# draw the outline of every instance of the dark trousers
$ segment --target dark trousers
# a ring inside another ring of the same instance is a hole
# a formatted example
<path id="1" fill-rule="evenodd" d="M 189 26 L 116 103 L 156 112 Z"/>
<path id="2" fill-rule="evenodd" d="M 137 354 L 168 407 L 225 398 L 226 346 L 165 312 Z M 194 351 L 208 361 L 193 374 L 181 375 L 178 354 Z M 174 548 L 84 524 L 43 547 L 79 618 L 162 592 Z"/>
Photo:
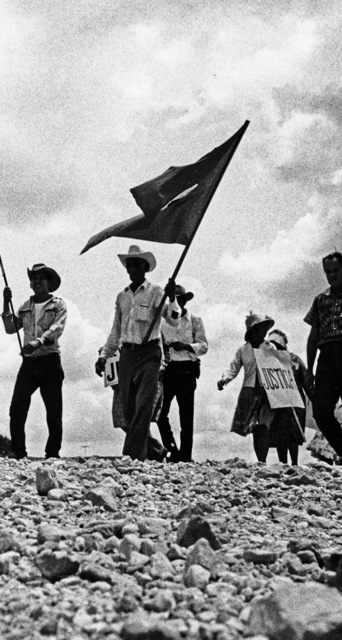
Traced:
<path id="1" fill-rule="evenodd" d="M 123 449 L 123 455 L 129 455 L 132 459 L 145 460 L 147 455 L 147 443 L 153 410 L 154 397 L 157 385 L 161 361 L 161 349 L 158 342 L 154 340 L 134 348 L 123 345 L 120 357 L 120 366 L 119 383 L 124 415 L 127 425 L 127 432 Z"/>
<path id="2" fill-rule="evenodd" d="M 267 455 L 268 455 L 270 440 L 270 429 L 265 425 L 256 425 L 253 430 L 253 444 L 255 453 L 258 461 L 266 463 Z"/>
<path id="3" fill-rule="evenodd" d="M 10 429 L 12 449 L 14 454 L 18 457 L 23 457 L 27 456 L 25 440 L 25 424 L 33 393 L 39 388 L 46 410 L 46 416 L 49 434 L 45 449 L 46 457 L 57 457 L 61 448 L 62 436 L 62 386 L 64 375 L 59 354 L 55 353 L 44 356 L 24 358 L 17 377 L 10 407 Z"/>
<path id="4" fill-rule="evenodd" d="M 312 403 L 313 407 L 313 415 L 318 427 L 338 455 L 342 457 L 342 429 L 340 424 L 334 416 L 335 405 L 342 396 L 342 342 L 333 342 L 322 346 L 318 360 L 315 381 L 315 386 Z"/>
<path id="5" fill-rule="evenodd" d="M 162 440 L 165 447 L 171 451 L 175 442 L 168 416 L 172 401 L 175 396 L 179 407 L 180 425 L 180 437 L 179 460 L 186 462 L 191 461 L 192 457 L 193 435 L 194 409 L 194 397 L 196 386 L 196 375 L 195 371 L 196 367 L 195 363 L 191 361 L 185 361 L 181 362 L 171 361 L 166 368 L 163 374 L 164 397 L 162 410 L 159 418 L 157 422 Z"/>
<path id="6" fill-rule="evenodd" d="M 298 453 L 299 449 L 298 444 L 294 442 L 291 442 L 287 444 L 281 444 L 276 447 L 278 456 L 279 462 L 287 464 L 288 460 L 288 451 L 290 454 L 292 465 L 298 465 Z"/>

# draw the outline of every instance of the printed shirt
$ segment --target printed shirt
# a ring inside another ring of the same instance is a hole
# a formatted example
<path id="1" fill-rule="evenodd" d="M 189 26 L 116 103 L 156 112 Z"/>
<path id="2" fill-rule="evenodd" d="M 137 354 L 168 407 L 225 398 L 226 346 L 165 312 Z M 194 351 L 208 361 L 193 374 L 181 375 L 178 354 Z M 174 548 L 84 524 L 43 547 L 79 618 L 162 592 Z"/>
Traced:
<path id="1" fill-rule="evenodd" d="M 23 328 L 24 332 L 24 346 L 33 340 L 39 339 L 42 345 L 31 354 L 24 357 L 31 357 L 44 356 L 53 353 L 60 353 L 60 347 L 58 341 L 64 330 L 67 317 L 67 310 L 65 302 L 60 297 L 52 296 L 46 303 L 41 311 L 40 317 L 36 324 L 35 311 L 35 305 L 33 297 L 26 301 L 19 309 L 16 315 L 18 328 Z M 16 329 L 12 313 L 4 313 L 2 315 L 6 333 L 11 334 L 16 332 Z"/>
<path id="2" fill-rule="evenodd" d="M 192 345 L 193 353 L 186 350 L 179 351 L 175 351 L 172 347 L 169 349 L 171 361 L 176 361 L 197 360 L 199 356 L 204 355 L 208 349 L 208 344 L 202 320 L 198 317 L 193 315 L 186 310 L 185 314 L 181 316 L 176 325 L 173 326 L 163 321 L 162 326 L 162 332 L 164 348 L 171 342 L 181 342 Z"/>
<path id="3" fill-rule="evenodd" d="M 252 345 L 248 342 L 247 342 L 240 347 L 239 347 L 227 371 L 223 374 L 222 378 L 228 382 L 234 379 L 238 374 L 241 368 L 244 367 L 244 374 L 243 387 L 254 387 L 256 382 L 256 372 L 257 370 L 256 361 Z M 276 349 L 276 347 L 266 340 L 258 347 L 261 349 Z"/>
<path id="4" fill-rule="evenodd" d="M 316 296 L 311 307 L 303 321 L 313 327 L 318 328 L 318 347 L 330 342 L 342 342 L 342 297 L 335 297 L 329 287 L 326 291 Z"/>
<path id="5" fill-rule="evenodd" d="M 114 322 L 106 343 L 100 353 L 101 357 L 108 358 L 114 355 L 121 344 L 126 342 L 136 344 L 142 343 L 154 316 L 156 310 L 160 303 L 164 293 L 161 287 L 152 284 L 145 280 L 134 293 L 130 287 L 126 287 L 123 291 L 119 293 L 116 300 Z M 160 338 L 162 317 L 166 319 L 167 322 L 176 323 L 180 314 L 180 308 L 176 300 L 173 302 L 165 303 L 161 314 L 156 321 L 149 339 L 152 340 Z"/>

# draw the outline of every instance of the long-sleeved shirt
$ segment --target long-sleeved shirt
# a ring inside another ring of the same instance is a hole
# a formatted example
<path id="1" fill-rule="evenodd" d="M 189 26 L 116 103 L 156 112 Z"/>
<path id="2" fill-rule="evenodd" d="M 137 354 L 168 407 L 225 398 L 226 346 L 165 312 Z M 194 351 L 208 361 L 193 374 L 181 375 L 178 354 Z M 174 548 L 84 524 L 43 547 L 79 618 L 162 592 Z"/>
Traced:
<path id="1" fill-rule="evenodd" d="M 166 345 L 173 342 L 182 342 L 191 345 L 193 352 L 185 350 L 177 351 L 172 348 L 169 349 L 171 361 L 176 361 L 197 360 L 199 356 L 204 355 L 208 349 L 208 344 L 202 319 L 200 317 L 192 315 L 187 309 L 185 314 L 181 316 L 176 325 L 172 326 L 165 321 L 162 324 L 162 333 L 164 344 Z"/>
<path id="2" fill-rule="evenodd" d="M 244 374 L 243 387 L 254 387 L 256 382 L 256 361 L 252 345 L 248 342 L 239 347 L 227 371 L 223 374 L 222 378 L 228 382 L 234 379 L 238 374 L 241 368 L 244 367 Z M 270 344 L 268 341 L 264 341 L 259 348 L 262 349 L 275 349 L 274 345 Z"/>
<path id="3" fill-rule="evenodd" d="M 152 284 L 145 279 L 134 293 L 129 286 L 119 293 L 116 300 L 114 320 L 112 328 L 105 345 L 100 352 L 100 356 L 106 358 L 113 356 L 122 343 L 142 344 L 151 322 L 164 294 L 163 290 L 157 285 Z M 180 314 L 180 308 L 175 298 L 174 302 L 165 303 L 161 315 L 158 316 L 149 339 L 149 340 L 160 339 L 162 316 L 170 323 L 177 322 Z"/>
<path id="4" fill-rule="evenodd" d="M 33 340 L 38 339 L 43 344 L 31 354 L 24 357 L 31 357 L 44 356 L 53 353 L 60 353 L 60 348 L 58 340 L 63 333 L 67 317 L 67 308 L 65 302 L 59 297 L 53 296 L 48 300 L 42 309 L 38 322 L 36 322 L 35 303 L 32 295 L 19 309 L 16 315 L 18 329 L 24 328 L 24 346 Z M 6 333 L 11 334 L 16 332 L 16 328 L 12 313 L 2 313 Z"/>

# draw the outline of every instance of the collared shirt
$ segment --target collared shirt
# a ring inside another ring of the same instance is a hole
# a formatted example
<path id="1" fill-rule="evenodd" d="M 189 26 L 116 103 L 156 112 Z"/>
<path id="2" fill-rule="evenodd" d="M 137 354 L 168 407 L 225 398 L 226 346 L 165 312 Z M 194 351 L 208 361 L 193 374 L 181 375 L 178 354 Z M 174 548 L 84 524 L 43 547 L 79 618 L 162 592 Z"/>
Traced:
<path id="1" fill-rule="evenodd" d="M 155 312 L 159 305 L 164 294 L 163 290 L 158 286 L 152 284 L 145 279 L 134 293 L 129 286 L 119 293 L 116 300 L 114 322 L 109 336 L 105 345 L 100 352 L 100 356 L 106 358 L 113 356 L 122 343 L 142 344 L 146 334 L 153 319 Z M 162 312 L 158 317 L 148 340 L 160 339 L 162 316 L 169 322 L 175 323 L 180 314 L 180 308 L 175 298 L 174 302 L 165 303 Z"/>
<path id="2" fill-rule="evenodd" d="M 59 297 L 53 296 L 48 300 L 41 311 L 41 314 L 36 324 L 35 303 L 32 295 L 19 309 L 16 315 L 18 329 L 23 328 L 24 332 L 24 346 L 33 340 L 39 339 L 42 345 L 31 354 L 24 357 L 31 357 L 44 356 L 53 353 L 60 353 L 60 348 L 58 339 L 63 333 L 67 317 L 67 310 L 65 302 Z M 16 327 L 14 322 L 12 313 L 3 313 L 2 316 L 6 333 L 11 334 L 16 332 Z"/>
<path id="3" fill-rule="evenodd" d="M 256 382 L 256 373 L 257 369 L 254 351 L 252 345 L 248 342 L 239 347 L 227 371 L 221 376 L 225 381 L 229 382 L 237 376 L 241 368 L 244 367 L 244 374 L 243 387 L 254 387 Z M 260 345 L 259 349 L 276 349 L 276 347 L 266 340 Z"/>
<path id="4" fill-rule="evenodd" d="M 181 316 L 176 325 L 173 326 L 163 321 L 162 326 L 163 343 L 166 345 L 172 342 L 181 342 L 192 345 L 193 352 L 185 350 L 177 351 L 170 347 L 170 361 L 176 361 L 197 360 L 199 356 L 204 355 L 208 349 L 208 344 L 203 323 L 202 318 L 192 315 L 187 309 L 185 314 Z"/>
<path id="5" fill-rule="evenodd" d="M 330 342 L 342 342 L 342 297 L 336 297 L 332 292 L 330 287 L 326 291 L 316 296 L 311 307 L 303 321 L 313 327 L 318 328 L 318 347 Z"/>

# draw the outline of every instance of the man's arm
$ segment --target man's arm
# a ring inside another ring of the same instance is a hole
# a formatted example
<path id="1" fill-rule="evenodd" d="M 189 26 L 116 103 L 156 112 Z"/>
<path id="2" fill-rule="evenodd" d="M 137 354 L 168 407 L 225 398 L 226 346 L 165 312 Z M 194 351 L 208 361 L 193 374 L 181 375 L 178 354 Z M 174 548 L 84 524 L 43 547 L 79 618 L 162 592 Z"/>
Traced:
<path id="1" fill-rule="evenodd" d="M 20 317 L 16 316 L 14 317 L 11 311 L 10 306 L 10 302 L 12 298 L 12 293 L 10 287 L 5 287 L 3 293 L 3 312 L 2 316 L 6 333 L 11 334 L 15 333 L 19 329 L 22 327 L 22 323 Z"/>
<path id="2" fill-rule="evenodd" d="M 53 322 L 50 326 L 38 339 L 42 344 L 51 344 L 61 336 L 64 330 L 66 322 L 67 316 L 67 308 L 65 302 L 59 298 L 56 302 L 56 314 Z"/>
<path id="3" fill-rule="evenodd" d="M 100 351 L 99 357 L 95 364 L 95 373 L 101 377 L 105 367 L 106 359 L 114 355 L 118 349 L 120 339 L 121 335 L 121 314 L 117 299 L 116 303 L 114 319 L 111 331 L 104 346 Z"/>
<path id="4" fill-rule="evenodd" d="M 229 369 L 224 373 L 220 379 L 217 384 L 218 390 L 222 390 L 224 387 L 226 385 L 237 376 L 243 365 L 241 348 L 240 346 L 234 357 L 234 358 L 230 364 Z"/>
<path id="5" fill-rule="evenodd" d="M 308 367 L 307 372 L 307 377 L 308 385 L 311 389 L 314 385 L 314 378 L 313 369 L 317 353 L 319 331 L 318 327 L 312 327 L 307 341 L 307 363 Z"/>
<path id="6" fill-rule="evenodd" d="M 198 317 L 192 316 L 192 329 L 193 339 L 191 343 L 176 342 L 172 342 L 168 345 L 173 348 L 177 351 L 184 350 L 194 353 L 198 357 L 204 355 L 208 350 L 208 344 L 202 319 Z"/>

